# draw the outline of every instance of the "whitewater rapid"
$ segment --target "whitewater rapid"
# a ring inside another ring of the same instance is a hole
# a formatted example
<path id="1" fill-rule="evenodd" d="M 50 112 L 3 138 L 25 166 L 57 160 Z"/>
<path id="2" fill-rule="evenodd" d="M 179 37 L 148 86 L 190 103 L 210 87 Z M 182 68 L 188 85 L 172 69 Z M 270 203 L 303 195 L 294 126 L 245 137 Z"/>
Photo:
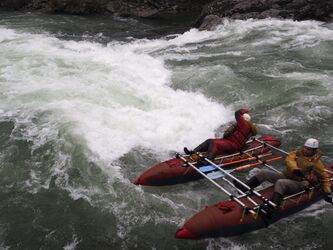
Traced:
<path id="1" fill-rule="evenodd" d="M 185 145 L 193 146 L 207 137 L 214 136 L 214 130 L 220 125 L 232 120 L 232 108 L 228 107 L 229 103 L 219 102 L 203 95 L 200 90 L 186 91 L 171 87 L 180 83 L 174 82 L 173 76 L 180 73 L 172 69 L 166 62 L 177 61 L 187 62 L 208 57 L 228 56 L 241 57 L 250 62 L 254 59 L 251 55 L 258 49 L 263 51 L 265 46 L 279 46 L 283 49 L 301 48 L 314 46 L 323 41 L 333 41 L 333 31 L 316 22 L 299 22 L 272 20 L 238 21 L 221 26 L 215 31 L 198 31 L 194 29 L 179 35 L 153 40 L 142 39 L 131 42 L 111 42 L 104 46 L 98 43 L 83 41 L 64 41 L 48 35 L 20 32 L 2 27 L 0 31 L 1 67 L 0 67 L 2 94 L 1 103 L 2 117 L 20 110 L 16 115 L 26 121 L 36 116 L 47 114 L 51 130 L 57 130 L 66 123 L 79 136 L 84 140 L 88 149 L 103 161 L 111 161 L 120 157 L 135 147 L 143 147 L 158 151 L 179 150 Z M 315 74 L 298 72 L 284 73 L 276 65 L 267 75 L 276 78 L 310 80 L 315 79 L 321 81 L 325 87 L 330 88 L 331 77 L 325 73 Z M 238 50 L 223 52 L 219 51 L 207 53 L 206 49 L 221 46 L 221 40 L 224 45 L 239 41 Z M 36 124 L 31 123 L 32 134 L 38 133 L 39 141 L 47 140 L 42 134 L 42 129 L 48 129 L 46 123 Z M 221 70 L 232 76 L 232 69 L 225 65 L 208 66 L 212 69 L 204 68 L 215 72 Z M 245 48 L 241 48 L 243 39 L 250 33 L 264 32 L 264 36 L 256 37 L 252 35 Z M 200 68 L 192 64 L 187 70 L 186 75 L 195 76 L 200 73 Z M 195 85 L 197 78 L 192 81 L 183 84 Z"/>
<path id="2" fill-rule="evenodd" d="M 47 139 L 42 134 L 44 129 L 48 129 L 47 137 L 67 124 L 74 134 L 80 137 L 85 142 L 88 149 L 103 161 L 112 161 L 123 155 L 135 147 L 143 147 L 158 151 L 167 150 L 180 150 L 183 144 L 194 145 L 191 138 L 195 134 L 197 138 L 196 143 L 208 136 L 213 136 L 213 130 L 220 124 L 230 120 L 231 111 L 227 109 L 221 104 L 212 101 L 198 93 L 187 92 L 170 88 L 172 72 L 168 69 L 163 60 L 153 57 L 147 53 L 141 52 L 127 45 L 107 46 L 89 42 L 62 41 L 56 38 L 43 35 L 21 33 L 2 28 L 1 57 L 2 101 L 1 99 L 2 116 L 10 116 L 16 111 L 20 111 L 16 114 L 19 124 L 21 119 L 28 125 L 27 134 L 38 134 L 32 140 L 38 139 L 37 144 Z M 33 117 L 48 115 L 45 122 L 39 120 L 39 125 L 32 121 Z"/>

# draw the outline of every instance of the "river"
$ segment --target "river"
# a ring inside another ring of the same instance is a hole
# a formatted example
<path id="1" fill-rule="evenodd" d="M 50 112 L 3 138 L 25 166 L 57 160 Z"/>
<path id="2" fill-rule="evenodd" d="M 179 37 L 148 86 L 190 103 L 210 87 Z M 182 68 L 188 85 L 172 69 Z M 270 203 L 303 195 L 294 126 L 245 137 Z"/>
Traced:
<path id="1" fill-rule="evenodd" d="M 200 31 L 188 28 L 190 22 L 151 21 L 114 17 L 85 17 L 65 15 L 50 15 L 37 12 L 0 12 L 0 222 L 0 249 L 209 249 L 331 249 L 333 244 L 331 229 L 333 221 L 333 207 L 322 201 L 295 215 L 280 221 L 265 229 L 235 237 L 192 241 L 174 239 L 174 235 L 179 225 L 198 211 L 227 197 L 205 180 L 186 184 L 162 187 L 140 187 L 132 184 L 138 175 L 155 164 L 173 157 L 174 152 L 181 152 L 184 146 L 192 148 L 207 138 L 220 136 L 233 117 L 234 111 L 247 106 L 262 135 L 271 134 L 280 139 L 284 150 L 291 150 L 301 145 L 310 137 L 319 139 L 324 153 L 323 160 L 326 164 L 332 163 L 333 107 L 333 24 L 310 21 L 297 22 L 273 19 L 238 21 L 226 21 L 214 31 Z"/>

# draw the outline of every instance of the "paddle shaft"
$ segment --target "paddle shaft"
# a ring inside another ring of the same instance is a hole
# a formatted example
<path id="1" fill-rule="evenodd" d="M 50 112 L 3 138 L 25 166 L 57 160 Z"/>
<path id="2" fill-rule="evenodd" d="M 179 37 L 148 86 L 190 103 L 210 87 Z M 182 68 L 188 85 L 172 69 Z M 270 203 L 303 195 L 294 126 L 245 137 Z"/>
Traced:
<path id="1" fill-rule="evenodd" d="M 325 192 L 315 184 L 309 179 L 301 172 L 300 173 L 300 174 L 304 180 L 306 180 L 310 185 L 311 186 L 316 189 L 323 195 L 325 195 Z M 331 203 L 333 206 L 333 201 L 328 202 Z"/>
<path id="2" fill-rule="evenodd" d="M 249 168 L 260 165 L 263 165 L 264 162 L 270 162 L 281 159 L 282 158 L 283 158 L 282 156 L 278 156 L 278 157 L 271 158 L 266 160 L 263 162 L 258 162 L 244 165 L 233 169 L 227 170 L 225 170 L 226 172 L 231 173 L 235 171 L 237 171 Z M 223 177 L 222 175 L 221 177 Z"/>
<path id="3" fill-rule="evenodd" d="M 259 155 L 256 157 L 254 157 L 250 155 L 250 157 L 234 161 L 225 163 L 224 162 L 223 166 L 233 165 L 234 164 L 241 163 L 241 162 L 253 160 L 257 158 L 261 158 L 272 155 L 272 153 L 267 153 L 265 154 Z"/>
<path id="4" fill-rule="evenodd" d="M 224 167 L 226 166 L 233 165 L 235 164 L 253 160 L 257 158 L 261 158 L 272 155 L 272 153 L 268 153 L 260 155 L 259 155 L 255 157 L 251 157 L 240 159 L 238 160 L 225 163 L 218 164 L 218 166 Z M 203 172 L 207 172 L 216 170 L 216 168 L 215 167 L 211 165 L 206 165 L 208 166 L 204 166 L 200 168 L 199 169 Z M 209 167 L 209 170 L 203 170 L 208 167 Z M 247 166 L 246 164 L 245 166 Z"/>
<path id="5" fill-rule="evenodd" d="M 245 153 L 249 152 L 262 148 L 264 148 L 264 145 L 261 145 L 256 147 L 243 151 L 242 153 L 240 152 L 232 154 L 225 156 L 220 157 L 216 157 L 215 160 L 221 160 L 223 159 L 232 157 L 240 155 L 245 152 L 247 152 Z"/>

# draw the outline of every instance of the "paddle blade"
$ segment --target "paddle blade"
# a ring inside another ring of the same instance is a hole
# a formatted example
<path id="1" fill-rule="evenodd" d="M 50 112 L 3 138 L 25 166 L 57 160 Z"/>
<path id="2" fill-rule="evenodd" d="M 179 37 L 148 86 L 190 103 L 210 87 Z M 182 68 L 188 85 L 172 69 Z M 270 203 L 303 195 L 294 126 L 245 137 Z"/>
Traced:
<path id="1" fill-rule="evenodd" d="M 226 176 L 226 174 L 221 171 L 213 171 L 215 172 L 208 173 L 207 176 L 208 177 L 211 179 L 216 179 L 221 178 Z M 225 172 L 230 173 L 234 171 L 235 170 L 225 170 Z"/>

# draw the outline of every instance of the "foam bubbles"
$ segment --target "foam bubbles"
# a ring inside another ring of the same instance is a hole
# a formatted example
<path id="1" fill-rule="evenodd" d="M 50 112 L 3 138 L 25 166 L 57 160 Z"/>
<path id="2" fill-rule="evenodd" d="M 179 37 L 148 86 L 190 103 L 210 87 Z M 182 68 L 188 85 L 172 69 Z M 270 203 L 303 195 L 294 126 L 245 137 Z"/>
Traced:
<path id="1" fill-rule="evenodd" d="M 10 44 L 0 43 L 0 47 L 5 51 L 1 56 L 7 63 L 0 67 L 0 71 L 3 77 L 1 82 L 4 97 L 1 102 L 5 110 L 17 109 L 20 118 L 25 113 L 27 129 L 26 136 L 43 143 L 53 131 L 67 126 L 77 136 L 82 138 L 90 152 L 96 157 L 105 162 L 113 161 L 138 146 L 161 150 L 179 149 L 185 144 L 192 146 L 209 136 L 213 136 L 213 130 L 220 124 L 228 120 L 231 113 L 220 104 L 211 101 L 199 93 L 191 93 L 170 88 L 171 71 L 165 66 L 163 60 L 146 53 L 143 45 L 138 52 L 138 47 L 131 45 L 110 45 L 106 47 L 99 44 L 87 42 L 62 41 L 52 37 L 14 32 Z M 38 120 L 37 124 L 30 121 L 39 116 L 46 113 L 46 118 Z"/>

